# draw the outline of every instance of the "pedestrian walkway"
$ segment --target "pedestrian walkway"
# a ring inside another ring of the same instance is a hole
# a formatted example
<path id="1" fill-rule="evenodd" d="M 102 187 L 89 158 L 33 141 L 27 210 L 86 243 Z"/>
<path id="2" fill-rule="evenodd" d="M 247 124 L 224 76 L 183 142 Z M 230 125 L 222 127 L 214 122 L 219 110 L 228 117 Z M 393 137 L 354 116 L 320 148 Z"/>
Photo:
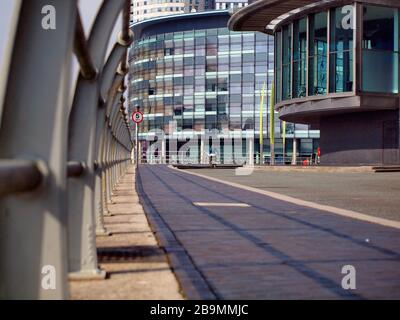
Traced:
<path id="1" fill-rule="evenodd" d="M 159 247 L 153 233 L 150 228 L 135 190 L 135 174 L 133 166 L 121 180 L 114 191 L 113 202 L 109 207 L 110 215 L 105 217 L 105 227 L 111 235 L 97 238 L 97 244 L 100 267 L 106 271 L 108 276 L 106 280 L 86 281 L 70 281 L 72 299 L 123 299 L 138 300 L 144 299 L 148 300 L 183 299 L 176 279 L 171 270 L 164 251 Z"/>
<path id="2" fill-rule="evenodd" d="M 305 207 L 195 176 L 163 166 L 142 165 L 138 173 L 138 191 L 151 224 L 158 230 L 157 236 L 167 252 L 185 294 L 190 298 L 227 299 L 400 299 L 400 230 L 333 214 L 313 208 Z M 345 290 L 342 286 L 342 268 L 349 265 L 356 268 L 356 290 Z"/>

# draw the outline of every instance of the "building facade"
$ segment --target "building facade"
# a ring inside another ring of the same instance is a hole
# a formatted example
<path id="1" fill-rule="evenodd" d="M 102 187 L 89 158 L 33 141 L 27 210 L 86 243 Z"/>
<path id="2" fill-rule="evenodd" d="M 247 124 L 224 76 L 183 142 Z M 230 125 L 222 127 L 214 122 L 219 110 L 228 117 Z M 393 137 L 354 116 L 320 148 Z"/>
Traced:
<path id="1" fill-rule="evenodd" d="M 218 10 L 230 10 L 239 9 L 247 6 L 248 4 L 248 0 L 215 0 L 215 9 Z"/>
<path id="2" fill-rule="evenodd" d="M 199 137 L 199 143 L 191 148 L 191 162 L 205 162 L 204 154 L 209 150 L 208 140 L 204 143 L 209 131 L 216 132 L 220 140 L 218 153 L 220 162 L 228 163 L 237 154 L 226 150 L 238 143 L 243 148 L 238 152 L 248 159 L 269 161 L 270 153 L 270 98 L 273 84 L 274 52 L 274 38 L 261 33 L 247 32 L 231 32 L 226 28 L 230 13 L 226 11 L 207 12 L 178 15 L 148 20 L 131 26 L 135 36 L 130 55 L 130 101 L 131 111 L 139 109 L 145 114 L 145 120 L 139 127 L 139 138 L 142 142 L 142 150 L 149 148 L 155 131 L 164 131 L 166 143 L 162 148 L 168 159 L 173 159 L 169 142 L 178 140 L 178 151 L 188 138 Z M 319 132 L 311 129 L 308 125 L 283 123 L 276 116 L 273 131 L 276 157 L 282 160 L 284 156 L 291 161 L 293 157 L 293 145 L 295 145 L 295 155 L 299 159 L 313 155 L 318 147 Z M 264 144 L 260 148 L 260 137 Z M 262 151 L 265 157 L 259 156 Z"/>
<path id="3" fill-rule="evenodd" d="M 215 9 L 215 0 L 132 0 L 131 5 L 131 23 L 134 23 L 145 20 L 162 16 L 194 12 L 201 12 Z M 243 2 L 248 0 L 232 0 L 232 3 L 239 2 Z M 225 9 L 229 6 L 224 5 Z"/>
<path id="4" fill-rule="evenodd" d="M 400 2 L 391 0 L 328 1 L 300 0 L 284 5 L 272 0 L 263 0 L 255 3 L 235 13 L 229 23 L 230 29 L 240 31 L 247 30 L 260 31 L 274 36 L 276 45 L 275 53 L 276 59 L 275 65 L 276 107 L 281 119 L 298 123 L 311 124 L 321 129 L 321 160 L 322 164 L 367 165 L 385 165 L 400 164 L 399 97 L 399 30 Z"/>
<path id="5" fill-rule="evenodd" d="M 131 24 L 136 22 L 161 16 L 171 15 L 176 14 L 180 14 L 185 12 L 185 8 L 186 2 L 185 0 L 132 0 L 131 5 Z"/>

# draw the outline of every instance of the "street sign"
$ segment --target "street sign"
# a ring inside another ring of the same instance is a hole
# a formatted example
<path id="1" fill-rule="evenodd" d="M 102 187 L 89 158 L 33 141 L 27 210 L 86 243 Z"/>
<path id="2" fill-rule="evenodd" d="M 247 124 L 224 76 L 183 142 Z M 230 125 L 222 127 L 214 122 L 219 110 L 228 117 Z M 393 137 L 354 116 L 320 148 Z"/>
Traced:
<path id="1" fill-rule="evenodd" d="M 144 118 L 144 114 L 142 112 L 136 111 L 132 116 L 132 120 L 137 124 L 139 124 L 143 122 Z"/>

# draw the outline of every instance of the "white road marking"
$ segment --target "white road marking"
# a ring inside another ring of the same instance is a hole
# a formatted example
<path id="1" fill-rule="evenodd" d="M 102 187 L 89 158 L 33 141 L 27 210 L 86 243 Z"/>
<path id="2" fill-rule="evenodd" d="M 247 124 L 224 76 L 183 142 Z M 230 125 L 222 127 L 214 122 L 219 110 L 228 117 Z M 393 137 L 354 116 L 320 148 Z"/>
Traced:
<path id="1" fill-rule="evenodd" d="M 206 207 L 238 207 L 247 208 L 251 206 L 245 203 L 220 203 L 202 202 L 195 202 L 193 203 L 195 206 Z"/>

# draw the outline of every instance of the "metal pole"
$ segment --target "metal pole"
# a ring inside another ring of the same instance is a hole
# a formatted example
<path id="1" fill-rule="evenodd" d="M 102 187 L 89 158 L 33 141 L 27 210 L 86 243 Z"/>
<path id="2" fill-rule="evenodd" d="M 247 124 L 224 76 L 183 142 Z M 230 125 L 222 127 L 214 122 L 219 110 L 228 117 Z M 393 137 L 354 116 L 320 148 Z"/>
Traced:
<path id="1" fill-rule="evenodd" d="M 66 124 L 69 101 L 69 88 L 77 5 L 76 1 L 50 0 L 31 0 L 22 2 L 18 25 L 10 67 L 0 131 L 0 159 L 24 159 L 43 163 L 43 169 L 47 171 L 48 178 L 41 187 L 28 194 L 0 198 L 0 299 L 68 299 L 67 267 L 66 214 L 66 188 L 67 166 L 66 143 L 67 128 Z M 51 5 L 61 14 L 57 16 L 57 29 L 47 31 L 42 28 L 42 9 L 45 4 Z M 44 278 L 47 274 L 49 281 Z"/>
<path id="2" fill-rule="evenodd" d="M 136 169 L 138 169 L 139 159 L 139 150 L 138 133 L 138 125 L 136 122 L 135 129 L 135 146 L 136 154 L 135 152 L 136 159 L 135 164 L 136 162 Z"/>

